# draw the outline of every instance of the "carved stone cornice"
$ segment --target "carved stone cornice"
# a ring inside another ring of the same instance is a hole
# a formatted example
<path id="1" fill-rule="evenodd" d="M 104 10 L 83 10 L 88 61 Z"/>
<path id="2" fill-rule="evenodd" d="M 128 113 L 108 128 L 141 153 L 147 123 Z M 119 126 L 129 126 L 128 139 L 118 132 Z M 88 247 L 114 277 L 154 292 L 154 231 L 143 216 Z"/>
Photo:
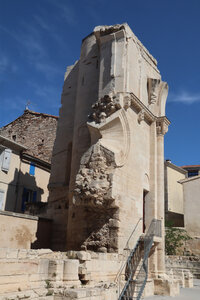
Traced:
<path id="1" fill-rule="evenodd" d="M 156 120 L 156 116 L 139 100 L 133 93 L 128 93 L 125 98 L 127 98 L 129 97 L 130 100 L 129 101 L 126 99 L 126 108 L 124 103 L 124 106 L 127 110 L 127 102 L 128 104 L 129 102 L 129 107 L 133 107 L 139 112 L 142 117 L 142 120 L 144 120 L 150 123 L 154 122 Z M 141 119 L 139 116 L 138 122 L 140 118 Z"/>
<path id="2" fill-rule="evenodd" d="M 101 124 L 106 122 L 106 119 L 116 112 L 122 109 L 126 110 L 129 108 L 134 108 L 138 113 L 138 121 L 140 124 L 143 120 L 150 124 L 156 121 L 157 130 L 157 134 L 165 134 L 170 123 L 166 116 L 159 117 L 155 116 L 147 107 L 144 103 L 139 100 L 133 93 L 118 93 L 116 94 L 106 95 L 97 101 L 92 107 L 93 112 L 89 116 L 89 123 L 93 122 L 97 124 Z"/>
<path id="3" fill-rule="evenodd" d="M 157 117 L 156 121 L 156 125 L 157 135 L 163 135 L 163 136 L 167 133 L 169 124 L 170 124 L 170 121 L 166 118 L 168 117 L 162 116 L 164 117 Z"/>
<path id="4" fill-rule="evenodd" d="M 138 114 L 138 123 L 140 124 L 144 119 L 144 110 L 142 109 Z"/>

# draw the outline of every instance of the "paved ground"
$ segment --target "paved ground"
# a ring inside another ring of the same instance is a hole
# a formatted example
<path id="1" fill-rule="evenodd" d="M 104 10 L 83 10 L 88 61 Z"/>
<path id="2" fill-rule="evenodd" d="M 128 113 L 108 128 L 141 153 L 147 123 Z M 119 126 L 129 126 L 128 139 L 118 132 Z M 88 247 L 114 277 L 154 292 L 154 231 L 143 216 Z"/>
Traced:
<path id="1" fill-rule="evenodd" d="M 175 297 L 163 296 L 158 296 L 146 297 L 143 299 L 148 300 L 200 300 L 200 279 L 194 279 L 194 287 L 192 288 L 181 288 L 180 291 L 180 295 Z"/>

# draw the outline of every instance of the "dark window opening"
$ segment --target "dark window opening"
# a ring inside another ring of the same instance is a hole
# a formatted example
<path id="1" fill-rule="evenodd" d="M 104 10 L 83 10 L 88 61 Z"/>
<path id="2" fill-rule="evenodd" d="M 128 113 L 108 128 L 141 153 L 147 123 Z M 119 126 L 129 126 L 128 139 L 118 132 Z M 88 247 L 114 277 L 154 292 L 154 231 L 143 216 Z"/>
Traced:
<path id="1" fill-rule="evenodd" d="M 198 170 L 190 170 L 192 171 L 188 171 L 188 177 L 197 176 L 198 174 Z"/>
<path id="2" fill-rule="evenodd" d="M 22 198 L 22 205 L 21 209 L 23 213 L 25 210 L 27 202 L 28 203 L 35 203 L 37 200 L 37 191 L 29 190 L 31 189 L 24 188 Z"/>

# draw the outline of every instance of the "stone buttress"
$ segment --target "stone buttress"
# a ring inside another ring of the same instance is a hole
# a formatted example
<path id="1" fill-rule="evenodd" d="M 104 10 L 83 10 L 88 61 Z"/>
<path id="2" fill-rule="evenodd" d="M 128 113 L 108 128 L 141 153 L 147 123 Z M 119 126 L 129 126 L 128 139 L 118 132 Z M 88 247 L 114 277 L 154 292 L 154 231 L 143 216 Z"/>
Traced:
<path id="1" fill-rule="evenodd" d="M 49 186 L 49 214 L 54 218 L 54 226 L 52 244 L 52 248 L 58 250 L 90 250 L 98 252 L 112 252 L 123 253 L 127 241 L 139 219 L 144 218 L 139 224 L 136 239 L 147 229 L 153 218 L 162 220 L 163 239 L 156 248 L 150 259 L 150 267 L 153 275 L 164 272 L 164 159 L 163 140 L 169 124 L 168 120 L 165 116 L 165 105 L 168 92 L 167 83 L 163 82 L 155 60 L 133 33 L 127 24 L 109 26 L 98 26 L 82 42 L 80 59 L 72 66 L 68 67 L 65 78 L 62 95 L 62 103 L 53 153 L 51 176 Z"/>

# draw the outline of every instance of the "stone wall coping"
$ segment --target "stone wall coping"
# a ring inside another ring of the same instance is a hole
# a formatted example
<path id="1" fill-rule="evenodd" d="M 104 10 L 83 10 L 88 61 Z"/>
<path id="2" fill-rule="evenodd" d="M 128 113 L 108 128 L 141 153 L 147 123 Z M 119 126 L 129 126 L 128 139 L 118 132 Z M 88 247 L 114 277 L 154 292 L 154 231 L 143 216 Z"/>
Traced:
<path id="1" fill-rule="evenodd" d="M 0 141 L 1 145 L 5 146 L 6 147 L 13 149 L 11 150 L 16 149 L 20 151 L 25 150 L 27 150 L 27 146 L 26 148 L 25 146 L 18 143 L 14 141 L 12 141 L 12 140 L 1 135 L 0 136 Z"/>
<path id="2" fill-rule="evenodd" d="M 165 165 L 168 167 L 173 169 L 185 175 L 186 173 L 187 175 L 187 171 L 178 166 L 177 166 L 174 164 L 168 161 L 165 161 Z"/>
<path id="3" fill-rule="evenodd" d="M 196 175 L 198 176 L 194 176 L 184 179 L 177 181 L 182 184 L 186 183 L 190 181 L 200 179 L 200 175 Z"/>
<path id="4" fill-rule="evenodd" d="M 4 215 L 8 216 L 21 218 L 35 220 L 37 221 L 40 220 L 50 221 L 51 223 L 52 219 L 42 216 L 42 217 L 25 214 L 17 213 L 16 212 L 4 211 L 0 210 L 0 215 Z"/>
<path id="5" fill-rule="evenodd" d="M 35 220 L 39 220 L 39 217 L 38 216 L 34 216 L 25 214 L 17 213 L 8 211 L 4 211 L 0 210 L 0 215 L 4 215 L 8 216 L 21 218 Z"/>

